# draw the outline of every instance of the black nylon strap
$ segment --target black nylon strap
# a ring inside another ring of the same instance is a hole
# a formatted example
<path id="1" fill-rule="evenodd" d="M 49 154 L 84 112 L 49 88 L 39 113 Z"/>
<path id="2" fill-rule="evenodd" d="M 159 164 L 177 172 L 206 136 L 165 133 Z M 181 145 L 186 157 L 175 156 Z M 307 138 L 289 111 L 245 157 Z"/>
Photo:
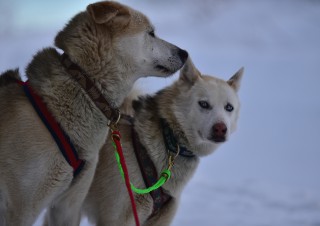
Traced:
<path id="1" fill-rule="evenodd" d="M 158 174 L 154 165 L 148 154 L 146 149 L 145 148 L 140 142 L 138 135 L 132 125 L 132 141 L 136 157 L 144 180 L 146 187 L 150 187 L 156 183 L 158 179 Z M 153 200 L 153 211 L 150 217 L 151 217 L 157 213 L 172 197 L 165 193 L 161 187 L 151 192 L 150 193 L 150 194 Z"/>

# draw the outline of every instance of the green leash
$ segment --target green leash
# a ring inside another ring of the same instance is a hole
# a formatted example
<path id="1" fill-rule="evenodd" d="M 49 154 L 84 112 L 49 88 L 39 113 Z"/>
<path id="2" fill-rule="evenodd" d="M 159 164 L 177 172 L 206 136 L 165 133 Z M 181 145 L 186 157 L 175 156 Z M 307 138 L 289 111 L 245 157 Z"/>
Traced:
<path id="1" fill-rule="evenodd" d="M 151 192 L 159 188 L 170 179 L 171 175 L 171 171 L 170 171 L 173 166 L 174 162 L 173 161 L 174 158 L 171 156 L 169 156 L 169 164 L 168 169 L 163 170 L 159 179 L 154 185 L 148 188 L 142 189 L 137 188 L 130 182 L 131 187 L 132 191 L 133 191 L 138 194 L 146 194 Z M 117 151 L 115 153 L 115 155 L 119 170 L 123 178 L 124 178 L 124 174 L 120 160 L 120 157 Z M 115 149 L 116 150 L 116 147 L 114 143 L 113 144 L 113 145 Z"/>

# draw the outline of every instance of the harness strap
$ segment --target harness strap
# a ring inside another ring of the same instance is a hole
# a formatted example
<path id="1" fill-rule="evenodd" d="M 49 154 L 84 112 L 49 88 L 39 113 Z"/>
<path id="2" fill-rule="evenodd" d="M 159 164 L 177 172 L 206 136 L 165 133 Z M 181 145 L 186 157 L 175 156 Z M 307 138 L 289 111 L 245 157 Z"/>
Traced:
<path id="1" fill-rule="evenodd" d="M 31 87 L 28 81 L 27 82 L 17 81 L 17 83 L 23 86 L 26 95 L 41 119 L 46 126 L 49 131 L 57 144 L 61 152 L 66 160 L 73 169 L 74 178 L 78 174 L 79 174 L 82 168 L 84 167 L 85 161 L 79 159 L 75 148 L 71 142 L 70 139 L 53 117 L 42 100 L 40 96 L 39 97 Z"/>
<path id="2" fill-rule="evenodd" d="M 146 187 L 150 187 L 156 183 L 158 179 L 158 174 L 156 169 L 145 148 L 141 143 L 138 136 L 132 125 L 132 141 L 136 157 L 144 180 Z M 150 194 L 153 200 L 153 211 L 150 217 L 154 216 L 172 197 L 164 192 L 162 188 L 160 186 L 160 188 L 150 192 Z"/>

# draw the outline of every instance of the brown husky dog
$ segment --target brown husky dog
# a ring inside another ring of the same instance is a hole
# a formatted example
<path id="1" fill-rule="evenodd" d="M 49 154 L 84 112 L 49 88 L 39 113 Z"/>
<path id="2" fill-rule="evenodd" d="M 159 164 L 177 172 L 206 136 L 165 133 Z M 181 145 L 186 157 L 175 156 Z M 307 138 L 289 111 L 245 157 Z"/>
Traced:
<path id="1" fill-rule="evenodd" d="M 151 185 L 150 180 L 157 181 L 163 170 L 174 161 L 171 178 L 163 185 L 162 190 L 157 190 L 149 195 L 135 195 L 138 213 L 142 226 L 164 226 L 169 225 L 176 211 L 182 190 L 195 171 L 201 156 L 205 156 L 213 152 L 219 145 L 228 140 L 229 136 L 236 128 L 240 105 L 237 93 L 244 69 L 239 70 L 230 80 L 226 81 L 213 77 L 202 75 L 194 66 L 189 58 L 180 73 L 180 78 L 172 85 L 160 91 L 153 96 L 140 97 L 138 101 L 133 101 L 134 115 L 133 119 L 129 120 L 122 119 L 120 126 L 123 150 L 132 184 L 139 188 L 144 188 Z M 100 153 L 99 161 L 93 182 L 84 204 L 84 212 L 92 222 L 99 226 L 110 225 L 133 226 L 134 221 L 129 199 L 124 182 L 120 174 L 115 158 L 110 157 L 114 151 L 110 137 Z"/>
<path id="2" fill-rule="evenodd" d="M 60 53 L 54 48 L 46 48 L 36 54 L 26 71 L 30 86 L 40 97 L 57 122 L 70 139 L 80 159 L 85 161 L 84 167 L 76 177 L 73 176 L 73 170 L 60 151 L 55 141 L 26 96 L 22 87 L 17 82 L 20 78 L 18 70 L 11 70 L 1 75 L 0 80 L 0 226 L 31 226 L 41 210 L 49 206 L 45 224 L 53 226 L 66 225 L 71 226 L 79 224 L 80 220 L 79 212 L 92 180 L 98 159 L 98 153 L 105 141 L 108 131 L 108 120 L 88 95 L 86 91 L 72 75 L 63 61 Z M 105 1 L 89 5 L 85 11 L 77 14 L 55 38 L 55 45 L 68 55 L 68 64 L 77 65 L 81 73 L 88 77 L 113 109 L 119 107 L 135 81 L 139 78 L 150 75 L 164 77 L 171 75 L 182 67 L 187 57 L 187 52 L 157 37 L 154 33 L 154 28 L 144 14 L 118 3 Z"/>

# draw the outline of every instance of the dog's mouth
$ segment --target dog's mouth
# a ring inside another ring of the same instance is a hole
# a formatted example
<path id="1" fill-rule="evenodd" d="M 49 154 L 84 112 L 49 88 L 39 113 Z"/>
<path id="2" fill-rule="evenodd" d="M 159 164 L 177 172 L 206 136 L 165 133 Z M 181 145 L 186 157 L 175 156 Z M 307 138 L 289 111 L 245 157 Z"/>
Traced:
<path id="1" fill-rule="evenodd" d="M 207 138 L 209 140 L 215 143 L 222 143 L 226 141 L 226 136 L 211 136 Z M 198 134 L 203 140 L 204 138 L 201 133 L 202 132 L 198 131 Z"/>
<path id="2" fill-rule="evenodd" d="M 174 73 L 172 71 L 172 70 L 169 69 L 161 65 L 156 65 L 156 67 L 155 68 L 163 73 L 168 74 Z"/>
<path id="3" fill-rule="evenodd" d="M 209 139 L 213 141 L 216 143 L 221 143 L 226 141 L 226 137 L 224 136 L 214 136 Z"/>

